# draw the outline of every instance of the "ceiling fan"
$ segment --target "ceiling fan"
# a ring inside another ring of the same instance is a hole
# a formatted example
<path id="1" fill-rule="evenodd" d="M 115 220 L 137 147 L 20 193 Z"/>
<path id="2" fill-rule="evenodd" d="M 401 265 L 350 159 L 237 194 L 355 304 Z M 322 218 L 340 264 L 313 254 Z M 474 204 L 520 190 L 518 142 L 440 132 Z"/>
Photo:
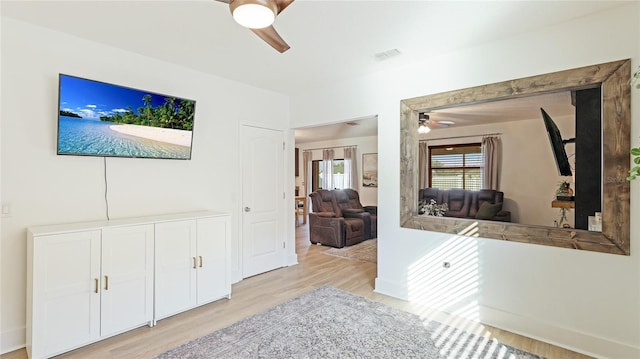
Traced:
<path id="1" fill-rule="evenodd" d="M 276 31 L 272 25 L 274 18 L 295 0 L 215 0 L 217 1 L 229 4 L 230 10 L 235 21 L 241 25 L 248 28 L 275 49 L 281 53 L 287 51 L 290 47 L 280 36 Z"/>
<path id="2" fill-rule="evenodd" d="M 432 128 L 446 128 L 456 123 L 454 121 L 444 120 L 431 120 L 429 114 L 424 112 L 419 112 L 419 122 L 418 133 L 425 134 L 431 131 Z"/>

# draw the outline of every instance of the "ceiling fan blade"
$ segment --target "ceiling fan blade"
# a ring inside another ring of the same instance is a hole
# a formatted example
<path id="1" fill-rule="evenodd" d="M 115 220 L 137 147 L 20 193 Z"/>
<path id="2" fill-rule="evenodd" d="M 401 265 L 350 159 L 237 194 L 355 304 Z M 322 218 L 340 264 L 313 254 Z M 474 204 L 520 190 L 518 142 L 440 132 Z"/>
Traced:
<path id="1" fill-rule="evenodd" d="M 271 46 L 275 49 L 281 53 L 287 51 L 290 47 L 280 36 L 277 32 L 273 26 L 269 26 L 265 28 L 255 29 L 249 29 L 252 31 Z M 277 6 L 278 10 L 277 15 L 289 6 L 295 0 L 262 0 L 264 1 L 268 1 L 269 7 L 275 5 Z M 231 10 L 235 7 L 231 3 L 235 0 L 214 0 L 223 3 L 230 4 Z M 242 3 L 246 3 L 243 0 Z M 251 3 L 248 0 L 247 3 Z M 240 0 L 238 0 L 239 4 Z"/>
<path id="2" fill-rule="evenodd" d="M 278 8 L 278 14 L 280 13 L 294 1 L 295 0 L 276 0 L 276 1 Z M 217 0 L 220 1 L 222 0 Z"/>
<path id="3" fill-rule="evenodd" d="M 259 29 L 250 29 L 252 31 L 266 42 L 275 49 L 281 53 L 287 51 L 290 47 L 280 36 L 276 31 L 273 25 L 265 28 Z"/>
<path id="4" fill-rule="evenodd" d="M 437 123 L 432 123 L 427 125 L 429 126 L 427 127 L 434 128 L 446 128 L 450 126 L 448 125 Z"/>
<path id="5" fill-rule="evenodd" d="M 447 125 L 451 125 L 455 124 L 455 122 L 450 120 L 434 120 L 434 122 L 436 122 L 440 124 Z"/>
<path id="6" fill-rule="evenodd" d="M 293 2 L 295 0 L 276 0 L 276 2 L 278 9 L 278 14 L 281 12 Z M 231 0 L 214 0 L 216 1 L 228 4 L 230 4 Z"/>

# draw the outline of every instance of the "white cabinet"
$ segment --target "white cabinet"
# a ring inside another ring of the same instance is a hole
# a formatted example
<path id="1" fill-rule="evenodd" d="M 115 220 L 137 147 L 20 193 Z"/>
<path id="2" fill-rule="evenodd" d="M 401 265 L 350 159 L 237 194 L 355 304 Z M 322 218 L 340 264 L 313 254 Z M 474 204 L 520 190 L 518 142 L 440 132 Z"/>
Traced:
<path id="1" fill-rule="evenodd" d="M 229 267 L 230 261 L 226 259 L 230 257 L 230 243 L 229 239 L 230 221 L 230 217 L 219 217 L 217 218 L 198 219 L 197 224 L 197 251 L 198 257 L 197 280 L 197 304 L 199 305 L 219 299 L 225 296 L 229 297 L 231 292 L 230 273 Z M 227 273 L 223 276 L 219 274 Z"/>
<path id="2" fill-rule="evenodd" d="M 154 248 L 154 225 L 140 225 L 114 228 L 107 228 L 102 230 L 102 255 L 101 262 L 102 268 L 101 285 L 101 337 L 111 336 L 126 330 L 135 328 L 153 321 L 153 302 Z"/>
<path id="3" fill-rule="evenodd" d="M 33 237 L 30 235 L 28 244 L 29 258 L 32 262 L 28 272 L 28 288 L 32 289 L 27 296 L 27 348 L 30 358 L 42 358 L 74 348 L 98 339 L 100 335 L 100 295 L 99 291 L 100 265 L 100 251 L 101 231 L 88 231 L 75 233 Z"/>
<path id="4" fill-rule="evenodd" d="M 35 227 L 28 228 L 27 249 L 27 352 L 30 358 L 47 358 L 140 326 L 151 325 L 158 319 L 231 295 L 231 287 L 229 279 L 230 216 L 210 211 L 140 218 Z"/>
<path id="5" fill-rule="evenodd" d="M 31 292 L 27 299 L 29 307 L 27 330 L 27 348 L 31 358 L 48 357 L 136 327 L 152 323 L 153 316 L 153 225 L 139 225 L 88 231 L 45 235 L 29 235 L 28 246 L 32 262 L 29 275 Z"/>
<path id="6" fill-rule="evenodd" d="M 155 228 L 156 264 L 155 281 L 156 290 L 155 320 L 158 320 L 229 295 L 231 291 L 228 268 L 229 246 L 229 217 L 223 216 L 161 223 L 156 224 Z"/>
<path id="7" fill-rule="evenodd" d="M 175 314 L 195 306 L 196 298 L 196 220 L 161 223 L 156 225 L 156 242 L 155 291 L 156 295 L 155 316 L 156 320 Z"/>

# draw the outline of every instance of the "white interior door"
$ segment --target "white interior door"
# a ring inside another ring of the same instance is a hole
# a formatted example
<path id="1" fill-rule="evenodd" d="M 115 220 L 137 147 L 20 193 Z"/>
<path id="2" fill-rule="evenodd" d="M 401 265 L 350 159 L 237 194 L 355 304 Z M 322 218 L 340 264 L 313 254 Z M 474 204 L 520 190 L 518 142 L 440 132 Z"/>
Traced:
<path id="1" fill-rule="evenodd" d="M 243 262 L 243 278 L 266 272 L 283 266 L 285 261 L 284 210 L 284 178 L 283 174 L 284 158 L 284 136 L 282 131 L 243 126 L 242 131 L 242 159 L 243 177 L 242 200 L 243 205 L 242 228 Z"/>

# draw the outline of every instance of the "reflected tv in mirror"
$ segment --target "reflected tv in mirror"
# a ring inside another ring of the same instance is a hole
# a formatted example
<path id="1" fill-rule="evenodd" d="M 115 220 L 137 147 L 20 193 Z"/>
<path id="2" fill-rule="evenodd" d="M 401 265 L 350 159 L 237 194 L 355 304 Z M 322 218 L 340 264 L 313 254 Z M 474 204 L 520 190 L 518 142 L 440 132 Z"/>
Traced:
<path id="1" fill-rule="evenodd" d="M 565 149 L 565 143 L 570 142 L 572 140 L 563 141 L 560 131 L 554 122 L 544 109 L 540 108 L 551 146 L 552 151 L 556 162 L 559 173 L 562 176 L 572 176 L 572 172 Z"/>
<path id="2" fill-rule="evenodd" d="M 195 109 L 195 101 L 116 85 L 63 74 L 59 74 L 57 155 L 175 159 L 191 160 L 193 130 Z"/>

